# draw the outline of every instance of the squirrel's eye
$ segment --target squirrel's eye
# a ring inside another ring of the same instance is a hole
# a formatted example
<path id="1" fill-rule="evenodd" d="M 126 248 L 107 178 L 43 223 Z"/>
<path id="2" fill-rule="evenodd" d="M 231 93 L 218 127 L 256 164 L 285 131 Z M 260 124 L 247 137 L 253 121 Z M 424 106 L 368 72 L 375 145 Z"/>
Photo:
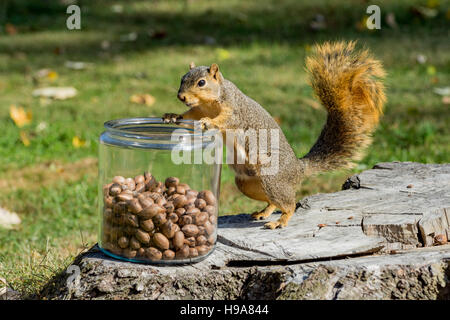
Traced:
<path id="1" fill-rule="evenodd" d="M 201 87 L 205 85 L 206 84 L 205 80 L 201 79 L 203 80 L 201 80 L 198 82 L 198 86 Z"/>

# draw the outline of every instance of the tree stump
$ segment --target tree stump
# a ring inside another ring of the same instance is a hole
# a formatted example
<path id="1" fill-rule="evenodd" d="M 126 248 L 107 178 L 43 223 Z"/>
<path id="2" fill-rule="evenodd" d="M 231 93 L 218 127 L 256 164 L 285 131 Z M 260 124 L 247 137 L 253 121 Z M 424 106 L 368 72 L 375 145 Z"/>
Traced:
<path id="1" fill-rule="evenodd" d="M 201 263 L 184 266 L 158 266 L 117 261 L 102 254 L 96 246 L 78 257 L 68 269 L 54 278 L 41 293 L 48 298 L 67 299 L 354 299 L 450 299 L 450 244 L 445 244 L 450 232 L 450 164 L 425 164 L 406 162 L 379 163 L 371 169 L 349 178 L 343 185 L 343 191 L 329 194 L 319 194 L 308 197 L 300 202 L 287 228 L 272 230 L 263 229 L 264 222 L 251 220 L 248 214 L 219 217 L 218 242 L 215 251 Z M 279 214 L 275 213 L 269 219 L 278 219 Z"/>

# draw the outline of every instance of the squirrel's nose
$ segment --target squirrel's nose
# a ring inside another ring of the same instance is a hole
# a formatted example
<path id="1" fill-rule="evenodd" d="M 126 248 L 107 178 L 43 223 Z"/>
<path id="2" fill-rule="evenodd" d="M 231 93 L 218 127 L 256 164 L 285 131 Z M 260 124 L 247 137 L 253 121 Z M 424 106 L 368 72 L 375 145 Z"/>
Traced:
<path id="1" fill-rule="evenodd" d="M 178 92 L 177 96 L 179 100 L 182 100 L 180 101 L 184 102 L 186 101 L 186 97 L 179 92 Z"/>

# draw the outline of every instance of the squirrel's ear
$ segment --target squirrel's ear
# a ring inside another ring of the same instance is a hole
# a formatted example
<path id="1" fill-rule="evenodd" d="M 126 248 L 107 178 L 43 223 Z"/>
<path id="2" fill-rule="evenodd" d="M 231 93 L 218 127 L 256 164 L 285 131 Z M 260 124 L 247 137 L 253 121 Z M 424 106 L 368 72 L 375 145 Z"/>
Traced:
<path id="1" fill-rule="evenodd" d="M 219 66 L 215 63 L 214 63 L 210 66 L 209 71 L 209 72 L 215 79 L 219 80 L 220 76 L 219 70 Z"/>
<path id="2" fill-rule="evenodd" d="M 191 62 L 189 66 L 190 70 L 194 68 L 195 68 L 195 63 L 193 62 Z"/>

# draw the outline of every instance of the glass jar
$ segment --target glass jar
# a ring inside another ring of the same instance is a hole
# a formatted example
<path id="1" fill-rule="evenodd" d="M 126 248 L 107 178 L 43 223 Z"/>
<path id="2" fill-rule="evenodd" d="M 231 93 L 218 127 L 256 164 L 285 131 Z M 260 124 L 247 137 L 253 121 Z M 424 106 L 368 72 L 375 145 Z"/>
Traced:
<path id="1" fill-rule="evenodd" d="M 202 131 L 194 128 L 194 121 L 183 120 L 178 124 L 165 124 L 158 118 L 133 118 L 107 121 L 103 126 L 107 129 L 100 135 L 99 154 L 99 205 L 100 227 L 98 240 L 100 249 L 106 254 L 112 257 L 129 261 L 169 264 L 198 262 L 210 254 L 215 246 L 217 234 L 217 223 L 222 153 L 222 141 L 219 131 Z"/>

